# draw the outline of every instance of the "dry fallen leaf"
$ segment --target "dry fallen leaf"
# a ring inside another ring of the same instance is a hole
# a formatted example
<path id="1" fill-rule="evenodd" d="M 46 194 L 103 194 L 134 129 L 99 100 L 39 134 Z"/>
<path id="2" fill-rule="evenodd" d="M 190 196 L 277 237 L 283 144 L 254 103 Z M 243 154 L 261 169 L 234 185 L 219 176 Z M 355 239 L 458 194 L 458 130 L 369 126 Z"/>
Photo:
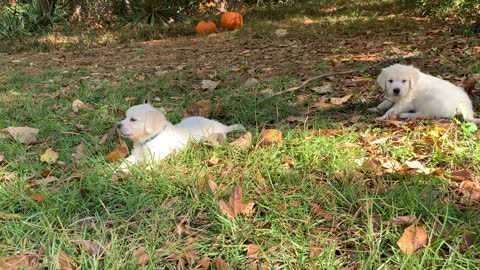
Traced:
<path id="1" fill-rule="evenodd" d="M 120 139 L 119 139 L 117 143 L 117 145 L 115 149 L 106 156 L 106 160 L 109 162 L 114 162 L 121 159 L 126 157 L 129 153 L 128 147 L 124 141 Z"/>
<path id="2" fill-rule="evenodd" d="M 210 80 L 202 80 L 201 83 L 201 88 L 205 90 L 211 90 L 209 91 L 213 90 L 218 86 L 219 82 Z"/>
<path id="3" fill-rule="evenodd" d="M 136 261 L 138 266 L 143 266 L 149 263 L 149 257 L 146 251 L 146 248 L 142 246 L 143 247 L 140 247 L 135 251 L 133 256 Z"/>
<path id="4" fill-rule="evenodd" d="M 211 265 L 210 260 L 208 257 L 202 257 L 201 259 L 197 261 L 197 267 L 194 269 L 198 269 L 198 265 L 199 266 L 204 269 L 209 269 L 210 265 Z"/>
<path id="5" fill-rule="evenodd" d="M 321 254 L 324 250 L 324 248 L 312 246 L 310 246 L 310 253 L 309 257 L 312 258 L 313 258 Z"/>
<path id="6" fill-rule="evenodd" d="M 6 134 L 10 134 L 15 140 L 23 144 L 35 144 L 37 141 L 37 136 L 39 131 L 40 130 L 36 128 L 24 127 L 8 127 L 3 129 L 2 130 L 1 128 L 0 133 Z"/>
<path id="7" fill-rule="evenodd" d="M 37 193 L 30 195 L 29 198 L 37 202 L 43 202 L 44 200 L 44 199 L 43 195 L 39 194 L 40 193 Z"/>
<path id="8" fill-rule="evenodd" d="M 236 140 L 228 144 L 231 146 L 236 147 L 246 147 L 250 145 L 251 145 L 253 135 L 249 132 L 247 132 L 241 136 Z"/>
<path id="9" fill-rule="evenodd" d="M 72 102 L 72 108 L 73 112 L 78 113 L 80 109 L 85 109 L 89 107 L 86 104 L 80 100 L 77 99 Z"/>
<path id="10" fill-rule="evenodd" d="M 480 182 L 466 180 L 461 183 L 459 187 L 459 191 L 467 197 L 474 200 L 479 200 L 480 198 Z"/>
<path id="11" fill-rule="evenodd" d="M 84 142 L 82 142 L 76 146 L 75 147 L 76 152 L 72 154 L 73 163 L 78 164 L 79 164 L 85 155 L 86 150 L 86 146 Z"/>
<path id="12" fill-rule="evenodd" d="M 208 166 L 212 166 L 218 164 L 219 160 L 220 159 L 216 156 L 215 152 L 211 158 L 210 158 L 208 162 Z"/>
<path id="13" fill-rule="evenodd" d="M 54 262 L 57 262 L 56 269 L 63 270 L 71 270 L 76 269 L 76 263 L 74 259 L 64 251 L 60 251 L 60 252 L 58 255 L 54 256 Z"/>
<path id="14" fill-rule="evenodd" d="M 41 155 L 40 160 L 48 164 L 52 164 L 56 162 L 59 156 L 58 152 L 56 152 L 50 148 L 48 148 L 45 152 L 45 153 Z"/>
<path id="15" fill-rule="evenodd" d="M 200 100 L 188 108 L 183 112 L 184 117 L 194 116 L 198 116 L 209 117 L 211 110 L 211 104 L 210 100 Z"/>
<path id="16" fill-rule="evenodd" d="M 104 248 L 96 242 L 92 240 L 73 240 L 70 242 L 78 244 L 82 249 L 83 250 L 90 255 L 100 255 L 104 253 Z"/>
<path id="17" fill-rule="evenodd" d="M 473 176 L 471 172 L 467 170 L 459 170 L 461 171 L 456 171 L 451 173 L 451 175 L 450 179 L 453 181 L 458 182 L 462 182 L 468 180 L 473 180 Z"/>
<path id="18" fill-rule="evenodd" d="M 312 209 L 314 215 L 322 218 L 328 220 L 333 219 L 333 216 L 330 214 L 324 212 L 324 211 L 319 204 L 313 202 Z"/>
<path id="19" fill-rule="evenodd" d="M 292 168 L 294 167 L 294 163 L 293 159 L 289 156 L 285 155 L 282 160 L 284 165 L 286 166 L 284 167 Z"/>
<path id="20" fill-rule="evenodd" d="M 402 225 L 408 225 L 413 223 L 417 221 L 417 218 L 414 216 L 410 215 L 407 215 L 403 216 L 399 216 L 391 219 L 385 222 L 385 224 Z"/>
<path id="21" fill-rule="evenodd" d="M 2 258 L 0 258 L 0 269 L 6 270 L 29 269 L 42 269 L 42 268 L 38 263 L 40 256 L 39 254 L 31 253 L 27 254 L 24 254 L 13 256 Z"/>
<path id="22" fill-rule="evenodd" d="M 413 224 L 405 229 L 403 234 L 397 242 L 397 244 L 403 253 L 408 254 L 413 254 L 420 250 L 420 249 L 424 248 L 427 243 L 428 239 L 428 234 L 426 230 L 422 224 Z"/>
<path id="23" fill-rule="evenodd" d="M 339 98 L 332 98 L 330 99 L 330 103 L 334 104 L 335 105 L 340 105 L 348 101 L 348 100 L 354 95 L 350 94 L 343 97 Z"/>
<path id="24" fill-rule="evenodd" d="M 323 82 L 321 86 L 314 87 L 310 88 L 315 92 L 319 94 L 324 94 L 333 92 L 333 87 L 332 83 L 328 82 Z"/>
<path id="25" fill-rule="evenodd" d="M 236 185 L 232 191 L 227 205 L 224 200 L 220 200 L 219 203 L 220 209 L 223 214 L 232 219 L 236 217 L 240 214 L 248 216 L 253 214 L 254 210 L 254 202 L 247 202 L 245 203 L 242 201 L 243 199 L 242 189 L 240 185 Z"/>
<path id="26" fill-rule="evenodd" d="M 214 266 L 216 270 L 229 270 L 229 267 L 227 263 L 219 256 L 218 258 L 217 256 L 213 262 Z"/>
<path id="27" fill-rule="evenodd" d="M 274 145 L 281 146 L 283 142 L 283 135 L 281 131 L 274 129 L 264 129 L 260 135 L 260 144 L 266 146 Z"/>
<path id="28" fill-rule="evenodd" d="M 464 247 L 467 248 L 471 247 L 472 246 L 478 241 L 477 239 L 479 235 L 476 233 L 474 233 L 466 232 L 462 234 L 462 236 L 464 243 Z"/>
<path id="29" fill-rule="evenodd" d="M 248 245 L 247 246 L 247 257 L 257 257 L 255 256 L 259 255 L 259 250 L 260 250 L 259 246 L 258 246 L 254 244 L 250 244 Z"/>

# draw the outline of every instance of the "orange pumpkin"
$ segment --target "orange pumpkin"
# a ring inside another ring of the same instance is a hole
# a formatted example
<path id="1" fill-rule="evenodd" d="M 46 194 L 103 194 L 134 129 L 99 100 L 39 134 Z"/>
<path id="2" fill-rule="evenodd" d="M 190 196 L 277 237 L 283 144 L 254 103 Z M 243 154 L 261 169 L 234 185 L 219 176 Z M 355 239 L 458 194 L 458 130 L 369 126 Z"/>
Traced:
<path id="1" fill-rule="evenodd" d="M 243 26 L 243 19 L 242 15 L 238 12 L 226 12 L 222 14 L 221 19 L 221 24 L 222 28 L 229 30 L 240 28 Z"/>
<path id="2" fill-rule="evenodd" d="M 215 23 L 211 21 L 207 21 L 203 20 L 205 21 L 201 21 L 196 25 L 195 30 L 196 34 L 204 34 L 217 33 L 217 28 Z"/>

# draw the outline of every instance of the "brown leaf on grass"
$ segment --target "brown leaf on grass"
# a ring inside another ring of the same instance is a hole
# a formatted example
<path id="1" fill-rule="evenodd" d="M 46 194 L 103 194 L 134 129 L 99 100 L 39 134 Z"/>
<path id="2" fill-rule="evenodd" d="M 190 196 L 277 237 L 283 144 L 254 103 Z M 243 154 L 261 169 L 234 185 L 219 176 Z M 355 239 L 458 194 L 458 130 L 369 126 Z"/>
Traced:
<path id="1" fill-rule="evenodd" d="M 473 176 L 471 172 L 467 170 L 461 170 L 453 172 L 452 171 L 450 179 L 453 181 L 457 182 L 461 182 L 469 180 L 473 180 Z"/>
<path id="2" fill-rule="evenodd" d="M 247 245 L 247 257 L 257 257 L 259 254 L 259 250 L 260 250 L 259 246 L 258 246 L 254 244 L 251 244 Z"/>
<path id="3" fill-rule="evenodd" d="M 467 197 L 474 200 L 479 200 L 480 198 L 480 182 L 466 180 L 461 183 L 459 187 L 459 191 Z"/>
<path id="4" fill-rule="evenodd" d="M 208 166 L 212 166 L 218 164 L 219 160 L 219 158 L 217 157 L 215 153 L 214 153 L 212 157 L 208 160 Z"/>
<path id="5" fill-rule="evenodd" d="M 264 129 L 260 135 L 260 145 L 267 146 L 275 145 L 277 146 L 281 146 L 283 142 L 283 135 L 281 131 L 274 129 Z"/>
<path id="6" fill-rule="evenodd" d="M 323 82 L 321 86 L 313 87 L 310 89 L 312 90 L 318 94 L 324 94 L 333 92 L 333 87 L 332 83 L 328 82 Z"/>
<path id="7" fill-rule="evenodd" d="M 194 269 L 198 269 L 198 267 L 200 267 L 204 269 L 209 269 L 209 268 L 211 264 L 210 259 L 207 257 L 205 256 L 201 258 L 201 259 L 197 261 L 197 267 Z"/>
<path id="8" fill-rule="evenodd" d="M 29 198 L 37 202 L 43 202 L 45 200 L 43 196 L 43 195 L 40 194 L 40 193 L 37 193 L 30 195 Z"/>
<path id="9" fill-rule="evenodd" d="M 254 202 L 243 202 L 243 198 L 242 189 L 240 185 L 235 185 L 232 192 L 231 191 L 230 197 L 228 203 L 223 200 L 219 200 L 219 204 L 221 212 L 229 218 L 232 219 L 236 217 L 240 214 L 248 216 L 254 213 Z"/>
<path id="10" fill-rule="evenodd" d="M 463 82 L 463 87 L 466 92 L 469 93 L 473 91 L 478 81 L 480 81 L 480 74 L 474 74 L 470 76 Z"/>
<path id="11" fill-rule="evenodd" d="M 466 232 L 462 234 L 462 238 L 464 243 L 463 243 L 466 249 L 474 245 L 477 241 L 478 235 L 477 233 L 472 233 Z"/>
<path id="12" fill-rule="evenodd" d="M 133 256 L 136 261 L 138 266 L 145 266 L 149 261 L 149 257 L 146 251 L 146 248 L 142 246 L 143 247 L 139 247 L 134 253 Z"/>
<path id="13" fill-rule="evenodd" d="M 333 219 L 333 216 L 331 214 L 325 213 L 325 212 L 318 203 L 313 203 L 312 207 L 312 211 L 315 216 L 320 217 L 327 220 Z"/>
<path id="14" fill-rule="evenodd" d="M 41 155 L 40 160 L 48 164 L 52 164 L 56 162 L 59 156 L 59 154 L 60 153 L 56 152 L 50 148 L 48 148 L 45 152 L 45 153 Z"/>
<path id="15" fill-rule="evenodd" d="M 246 147 L 251 145 L 253 135 L 249 132 L 247 132 L 241 136 L 236 140 L 228 144 L 231 146 L 236 147 Z"/>
<path id="16" fill-rule="evenodd" d="M 314 246 L 310 246 L 310 252 L 309 257 L 312 258 L 313 258 L 321 254 L 324 250 L 324 248 Z"/>
<path id="17" fill-rule="evenodd" d="M 75 164 L 79 164 L 85 155 L 86 150 L 86 146 L 84 142 L 82 142 L 76 146 L 75 147 L 75 153 L 72 154 L 73 163 Z"/>
<path id="18" fill-rule="evenodd" d="M 403 234 L 397 242 L 397 244 L 403 253 L 408 254 L 413 254 L 420 250 L 420 249 L 424 248 L 427 243 L 428 239 L 428 234 L 426 230 L 422 224 L 413 224 L 405 229 Z"/>
<path id="19" fill-rule="evenodd" d="M 41 267 L 38 263 L 40 256 L 39 254 L 31 253 L 27 254 L 24 254 L 2 258 L 0 258 L 0 269 L 7 270 L 28 269 L 32 270 L 33 269 L 41 269 L 44 267 Z"/>
<path id="20" fill-rule="evenodd" d="M 219 82 L 210 80 L 202 80 L 201 84 L 201 88 L 205 90 L 213 90 L 218 86 Z"/>
<path id="21" fill-rule="evenodd" d="M 326 109 L 334 107 L 335 105 L 331 103 L 327 102 L 327 98 L 324 96 L 321 97 L 321 98 L 316 101 L 312 104 L 311 105 L 311 110 L 309 113 L 313 112 L 320 109 Z"/>
<path id="22" fill-rule="evenodd" d="M 184 117 L 194 116 L 198 116 L 209 117 L 211 109 L 211 104 L 210 100 L 201 100 L 199 101 L 198 101 L 188 108 L 183 112 Z"/>
<path id="23" fill-rule="evenodd" d="M 413 223 L 417 221 L 417 218 L 414 216 L 410 215 L 407 215 L 403 216 L 399 216 L 391 219 L 385 222 L 385 224 L 402 225 L 408 225 Z"/>
<path id="24" fill-rule="evenodd" d="M 229 270 L 229 267 L 227 263 L 219 256 L 214 259 L 213 264 L 216 270 Z"/>
<path id="25" fill-rule="evenodd" d="M 117 125 L 115 124 L 114 126 L 109 129 L 106 133 L 99 137 L 98 143 L 102 145 L 106 143 L 108 141 L 114 138 L 116 134 L 117 130 Z"/>
<path id="26" fill-rule="evenodd" d="M 283 158 L 282 163 L 283 161 L 284 166 L 288 168 L 292 168 L 294 167 L 294 163 L 293 159 L 289 156 L 285 155 Z"/>
<path id="27" fill-rule="evenodd" d="M 334 104 L 335 105 L 340 105 L 348 101 L 353 95 L 351 94 L 344 96 L 340 98 L 335 98 L 335 97 L 330 99 L 330 103 Z"/>
<path id="28" fill-rule="evenodd" d="M 37 143 L 37 137 L 39 130 L 40 129 L 28 127 L 8 127 L 0 130 L 0 134 L 7 135 L 9 134 L 11 136 L 17 141 L 23 144 L 24 144 L 28 145 Z"/>
<path id="29" fill-rule="evenodd" d="M 75 260 L 69 255 L 65 252 L 64 251 L 60 251 L 60 252 L 58 255 L 54 256 L 53 261 L 56 262 L 56 269 L 63 270 L 72 270 L 77 268 Z"/>
<path id="30" fill-rule="evenodd" d="M 120 139 L 119 139 L 117 143 L 117 144 L 116 148 L 105 157 L 108 163 L 109 162 L 114 162 L 121 159 L 126 157 L 129 153 L 128 147 L 124 141 Z"/>
<path id="31" fill-rule="evenodd" d="M 80 109 L 85 109 L 89 107 L 85 104 L 85 103 L 78 99 L 77 99 L 72 102 L 72 108 L 73 112 L 78 113 Z"/>
<path id="32" fill-rule="evenodd" d="M 99 255 L 103 254 L 105 250 L 104 249 L 101 245 L 96 242 L 92 240 L 73 240 L 70 242 L 78 244 L 82 250 L 83 250 L 90 255 Z"/>
<path id="33" fill-rule="evenodd" d="M 429 175 L 435 172 L 436 172 L 436 170 L 431 168 L 427 168 L 417 160 L 413 161 L 408 161 L 404 163 L 404 168 L 407 170 L 413 170 L 417 173 L 421 173 L 424 174 Z"/>

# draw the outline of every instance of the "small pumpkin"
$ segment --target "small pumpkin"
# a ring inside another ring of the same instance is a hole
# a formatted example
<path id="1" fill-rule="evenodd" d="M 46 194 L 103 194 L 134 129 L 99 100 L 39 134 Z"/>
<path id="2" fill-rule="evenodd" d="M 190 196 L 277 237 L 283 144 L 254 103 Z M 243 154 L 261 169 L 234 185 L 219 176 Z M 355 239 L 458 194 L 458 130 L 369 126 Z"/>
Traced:
<path id="1" fill-rule="evenodd" d="M 222 14 L 221 19 L 221 24 L 222 28 L 229 30 L 232 30 L 243 27 L 243 19 L 242 15 L 238 12 L 226 12 Z"/>
<path id="2" fill-rule="evenodd" d="M 198 22 L 198 23 L 195 28 L 196 35 L 197 34 L 204 34 L 217 33 L 217 27 L 215 23 L 211 21 L 207 21 L 205 20 Z"/>

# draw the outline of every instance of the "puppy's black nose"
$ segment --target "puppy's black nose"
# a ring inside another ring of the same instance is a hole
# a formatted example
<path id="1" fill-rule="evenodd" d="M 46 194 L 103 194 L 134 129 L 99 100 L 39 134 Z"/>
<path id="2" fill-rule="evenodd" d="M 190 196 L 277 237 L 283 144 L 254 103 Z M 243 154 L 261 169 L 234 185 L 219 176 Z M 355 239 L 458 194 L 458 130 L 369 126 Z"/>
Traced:
<path id="1" fill-rule="evenodd" d="M 394 88 L 393 90 L 394 94 L 399 94 L 400 92 L 400 88 Z"/>
<path id="2" fill-rule="evenodd" d="M 123 125 L 120 123 L 117 124 L 117 129 L 120 129 Z"/>

